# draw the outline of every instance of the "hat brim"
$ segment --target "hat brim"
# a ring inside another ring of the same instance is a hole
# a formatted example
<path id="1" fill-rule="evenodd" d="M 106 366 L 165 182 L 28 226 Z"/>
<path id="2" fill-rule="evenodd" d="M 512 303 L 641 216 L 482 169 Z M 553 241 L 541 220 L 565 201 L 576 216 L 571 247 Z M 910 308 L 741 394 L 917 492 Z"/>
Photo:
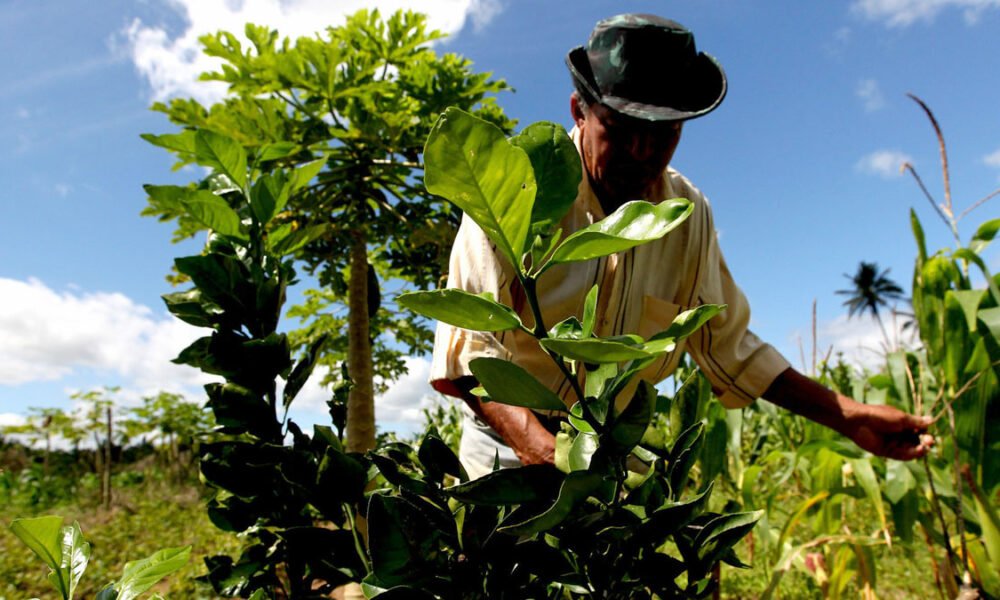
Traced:
<path id="1" fill-rule="evenodd" d="M 595 100 L 617 112 L 633 118 L 652 121 L 682 121 L 704 116 L 719 106 L 727 92 L 727 79 L 721 66 L 715 58 L 703 52 L 698 54 L 687 73 L 687 81 L 681 82 L 686 93 L 677 106 L 658 105 L 643 103 L 615 96 L 601 94 L 595 81 L 586 50 L 581 46 L 570 51 L 566 57 L 566 62 L 571 74 Z M 663 76 L 671 76 L 665 72 Z"/>

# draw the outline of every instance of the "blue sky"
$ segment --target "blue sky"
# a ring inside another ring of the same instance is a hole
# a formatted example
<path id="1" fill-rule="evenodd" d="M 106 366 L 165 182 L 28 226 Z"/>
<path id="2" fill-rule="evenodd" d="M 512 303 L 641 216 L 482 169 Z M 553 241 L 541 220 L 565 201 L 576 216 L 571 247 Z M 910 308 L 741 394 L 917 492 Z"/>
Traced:
<path id="1" fill-rule="evenodd" d="M 439 48 L 464 54 L 517 89 L 500 97 L 503 108 L 523 124 L 547 119 L 567 125 L 570 81 L 562 58 L 571 47 L 583 44 L 596 20 L 620 12 L 660 12 L 694 30 L 699 47 L 717 57 L 727 72 L 731 91 L 722 106 L 708 117 L 688 124 L 673 163 L 711 199 L 726 261 L 752 303 L 754 330 L 800 366 L 799 339 L 808 347 L 812 301 L 818 302 L 821 353 L 831 345 L 863 360 L 874 360 L 880 335 L 871 321 L 846 319 L 837 291 L 861 260 L 876 261 L 908 290 L 914 252 L 907 214 L 913 206 L 924 223 L 932 250 L 950 244 L 950 235 L 910 176 L 899 176 L 899 162 L 911 161 L 939 202 L 943 199 L 936 140 L 927 119 L 905 93 L 919 94 L 936 113 L 948 145 L 956 213 L 1000 186 L 1000 0 L 858 0 L 839 2 L 692 0 L 673 2 L 470 0 L 359 3 L 312 0 L 101 0 L 7 0 L 0 5 L 0 65 L 6 81 L 0 89 L 0 161 L 3 165 L 0 229 L 0 423 L 16 422 L 29 406 L 70 406 L 71 391 L 120 384 L 125 402 L 165 388 L 197 398 L 203 377 L 167 361 L 200 333 L 169 318 L 158 296 L 171 290 L 164 278 L 174 257 L 198 252 L 197 243 L 170 244 L 171 227 L 138 216 L 145 203 L 142 183 L 189 182 L 198 173 L 170 170 L 171 157 L 139 140 L 139 133 L 173 131 L 164 117 L 147 109 L 153 100 L 174 96 L 217 98 L 220 91 L 194 81 L 194 74 L 210 65 L 198 62 L 196 36 L 221 28 L 239 32 L 246 20 L 267 24 L 290 36 L 308 34 L 317 24 L 338 23 L 344 13 L 365 6 L 392 10 L 401 5 L 429 12 L 432 25 L 452 34 Z M 406 428 L 427 398 L 425 358 L 411 358 L 412 374 L 379 400 L 380 419 L 391 427 Z M 981 221 L 1000 215 L 1000 198 L 968 215 L 959 229 L 965 241 Z M 296 414 L 304 422 L 323 419 L 321 391 L 311 390 Z M 994 272 L 1000 270 L 1000 251 L 992 247 L 986 258 Z"/>

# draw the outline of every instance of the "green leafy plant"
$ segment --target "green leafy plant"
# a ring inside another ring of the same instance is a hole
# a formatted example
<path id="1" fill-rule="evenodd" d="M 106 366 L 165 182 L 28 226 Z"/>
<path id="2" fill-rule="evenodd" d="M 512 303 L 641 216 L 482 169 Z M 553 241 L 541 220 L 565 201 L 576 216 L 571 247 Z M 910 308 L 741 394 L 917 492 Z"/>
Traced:
<path id="1" fill-rule="evenodd" d="M 581 321 L 574 317 L 549 327 L 544 323 L 535 291 L 538 279 L 552 266 L 606 256 L 663 237 L 690 215 L 691 203 L 681 198 L 655 204 L 631 201 L 603 220 L 564 237 L 555 227 L 574 200 L 581 173 L 575 147 L 561 128 L 548 123 L 533 124 L 509 142 L 498 129 L 458 109 L 448 109 L 431 132 L 425 149 L 427 188 L 451 200 L 481 227 L 513 267 L 534 320 L 526 325 L 514 311 L 489 297 L 453 290 L 405 293 L 398 302 L 423 314 L 463 328 L 485 331 L 521 330 L 535 337 L 574 388 L 575 402 L 569 409 L 558 397 L 517 364 L 494 358 L 474 358 L 469 367 L 482 388 L 477 392 L 484 400 L 568 413 L 568 423 L 557 443 L 557 462 L 567 472 L 559 474 L 535 467 L 500 470 L 445 491 L 453 498 L 472 505 L 498 507 L 503 514 L 494 531 L 536 541 L 553 559 L 524 569 L 555 569 L 560 576 L 548 579 L 565 593 L 607 597 L 700 596 L 711 592 L 709 574 L 719 559 L 739 565 L 731 547 L 752 528 L 761 513 L 716 514 L 706 511 L 712 486 L 707 480 L 693 497 L 682 498 L 704 437 L 704 426 L 698 422 L 680 433 L 672 447 L 641 444 L 656 414 L 657 393 L 649 383 L 634 380 L 636 374 L 725 308 L 710 304 L 680 314 L 668 329 L 647 339 L 632 335 L 604 338 L 594 335 L 598 287 L 589 292 Z M 629 459 L 642 462 L 641 473 L 630 472 Z M 584 385 L 576 377 L 580 368 L 586 372 Z"/>
<path id="2" fill-rule="evenodd" d="M 63 600 L 71 600 L 91 557 L 91 546 L 84 538 L 78 523 L 64 527 L 62 518 L 54 515 L 34 518 L 12 520 L 10 530 L 49 568 L 48 580 Z M 191 547 L 169 548 L 161 550 L 144 559 L 126 563 L 121 578 L 102 589 L 96 596 L 96 600 L 133 600 L 150 589 L 163 578 L 183 567 L 189 558 Z"/>
<path id="3" fill-rule="evenodd" d="M 539 320 L 530 329 L 569 376 L 580 367 L 592 373 L 562 439 L 570 473 L 544 466 L 505 470 L 469 482 L 454 452 L 435 434 L 426 435 L 417 448 L 389 441 L 367 455 L 345 452 L 339 430 L 317 425 L 309 436 L 284 414 L 314 368 L 322 339 L 295 361 L 285 335 L 277 331 L 280 307 L 295 276 L 288 250 L 272 235 L 261 187 L 284 182 L 275 192 L 283 198 L 308 181 L 295 170 L 262 174 L 234 140 L 196 129 L 196 147 L 212 147 L 212 154 L 196 158 L 242 184 L 219 189 L 212 200 L 191 187 L 170 189 L 193 218 L 215 229 L 204 255 L 177 259 L 177 270 L 191 279 L 194 289 L 164 296 L 169 310 L 184 321 L 213 330 L 181 353 L 177 360 L 226 379 L 206 387 L 218 429 L 217 440 L 202 445 L 201 473 L 216 492 L 209 502 L 209 517 L 222 529 L 243 534 L 247 544 L 240 556 L 207 558 L 207 580 L 220 595 L 316 598 L 349 581 L 361 581 L 368 596 L 432 597 L 593 596 L 705 595 L 712 589 L 708 574 L 720 559 L 739 564 L 730 548 L 752 527 L 758 513 L 714 513 L 706 510 L 712 487 L 706 480 L 692 497 L 683 496 L 704 428 L 692 425 L 672 446 L 640 447 L 658 400 L 650 384 L 629 382 L 636 372 L 723 308 L 706 306 L 684 314 L 666 331 L 645 341 L 637 336 L 594 338 L 592 309 L 582 321 L 559 324 L 553 336 Z M 556 125 L 535 124 L 509 142 L 497 127 L 453 108 L 438 121 L 425 148 L 428 184 L 435 193 L 451 194 L 440 182 L 449 179 L 480 195 L 460 208 L 489 221 L 517 262 L 536 315 L 533 283 L 550 266 L 619 251 L 665 235 L 691 211 L 687 200 L 630 204 L 605 220 L 561 240 L 552 227 L 561 211 L 535 211 L 527 188 L 567 209 L 580 174 L 578 157 L 566 133 Z M 453 311 L 434 316 L 475 326 L 525 327 L 513 311 L 489 299 L 449 290 L 402 295 L 398 303 L 435 314 L 445 294 Z M 566 410 L 548 391 L 514 364 L 484 358 L 472 367 L 492 399 Z M 456 148 L 474 148 L 480 166 L 453 161 Z M 647 462 L 646 475 L 630 474 L 627 461 L 632 454 Z M 515 170 L 500 178 L 495 160 L 510 160 Z M 344 388 L 329 403 L 336 423 Z M 526 395 L 507 394 L 499 379 Z M 632 401 L 615 406 L 622 392 Z M 520 560 L 526 551 L 538 560 Z"/>

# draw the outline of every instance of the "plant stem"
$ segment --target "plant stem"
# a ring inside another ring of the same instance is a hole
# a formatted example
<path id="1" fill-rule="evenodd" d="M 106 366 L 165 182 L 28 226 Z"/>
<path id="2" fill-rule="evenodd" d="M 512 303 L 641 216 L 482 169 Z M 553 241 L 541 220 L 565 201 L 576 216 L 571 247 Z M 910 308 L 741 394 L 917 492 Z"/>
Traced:
<path id="1" fill-rule="evenodd" d="M 524 290 L 526 298 L 535 321 L 532 334 L 538 341 L 548 338 L 548 331 L 544 323 L 537 297 L 537 279 L 530 277 L 524 277 L 518 273 L 518 278 Z M 553 360 L 564 376 L 570 383 L 573 390 L 577 397 L 586 419 L 594 429 L 600 431 L 603 427 L 590 410 L 585 401 L 585 394 L 579 383 L 578 379 L 572 374 L 561 357 L 550 351 L 546 350 L 547 355 Z"/>
<path id="2" fill-rule="evenodd" d="M 955 512 L 962 557 L 963 575 L 967 575 L 969 571 L 967 543 L 966 545 L 964 522 L 962 505 L 963 489 L 963 484 L 961 475 L 960 450 L 957 441 L 956 429 L 954 412 L 950 403 L 946 403 L 946 407 L 949 417 L 949 424 L 952 437 L 954 450 L 954 476 L 956 489 Z"/>
<path id="3" fill-rule="evenodd" d="M 940 500 L 935 488 L 933 481 L 933 475 L 931 471 L 928 458 L 925 455 L 922 460 L 928 478 L 928 482 L 931 492 L 931 503 L 935 513 L 940 521 L 942 529 L 942 536 L 949 563 L 954 564 L 955 559 L 953 550 L 950 543 L 950 538 L 948 530 L 940 504 Z"/>
<path id="4" fill-rule="evenodd" d="M 343 507 L 344 511 L 348 518 L 352 535 L 354 541 L 355 549 L 364 567 L 366 572 L 370 573 L 372 569 L 357 528 L 356 520 L 353 506 L 344 502 Z"/>

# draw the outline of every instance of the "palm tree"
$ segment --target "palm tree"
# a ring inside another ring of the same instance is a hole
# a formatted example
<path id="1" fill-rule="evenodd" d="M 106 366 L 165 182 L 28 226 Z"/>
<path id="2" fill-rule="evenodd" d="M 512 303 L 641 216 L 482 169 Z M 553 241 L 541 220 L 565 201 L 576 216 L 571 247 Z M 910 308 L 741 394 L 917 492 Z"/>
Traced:
<path id="1" fill-rule="evenodd" d="M 887 348 L 892 347 L 879 312 L 879 306 L 888 306 L 888 301 L 903 299 L 903 291 L 897 283 L 888 277 L 889 269 L 879 272 L 877 263 L 870 263 L 861 261 L 855 276 L 843 275 L 852 281 L 852 288 L 837 291 L 835 293 L 850 296 L 843 304 L 849 308 L 849 317 L 853 317 L 857 313 L 870 312 L 876 319 L 881 329 Z"/>

